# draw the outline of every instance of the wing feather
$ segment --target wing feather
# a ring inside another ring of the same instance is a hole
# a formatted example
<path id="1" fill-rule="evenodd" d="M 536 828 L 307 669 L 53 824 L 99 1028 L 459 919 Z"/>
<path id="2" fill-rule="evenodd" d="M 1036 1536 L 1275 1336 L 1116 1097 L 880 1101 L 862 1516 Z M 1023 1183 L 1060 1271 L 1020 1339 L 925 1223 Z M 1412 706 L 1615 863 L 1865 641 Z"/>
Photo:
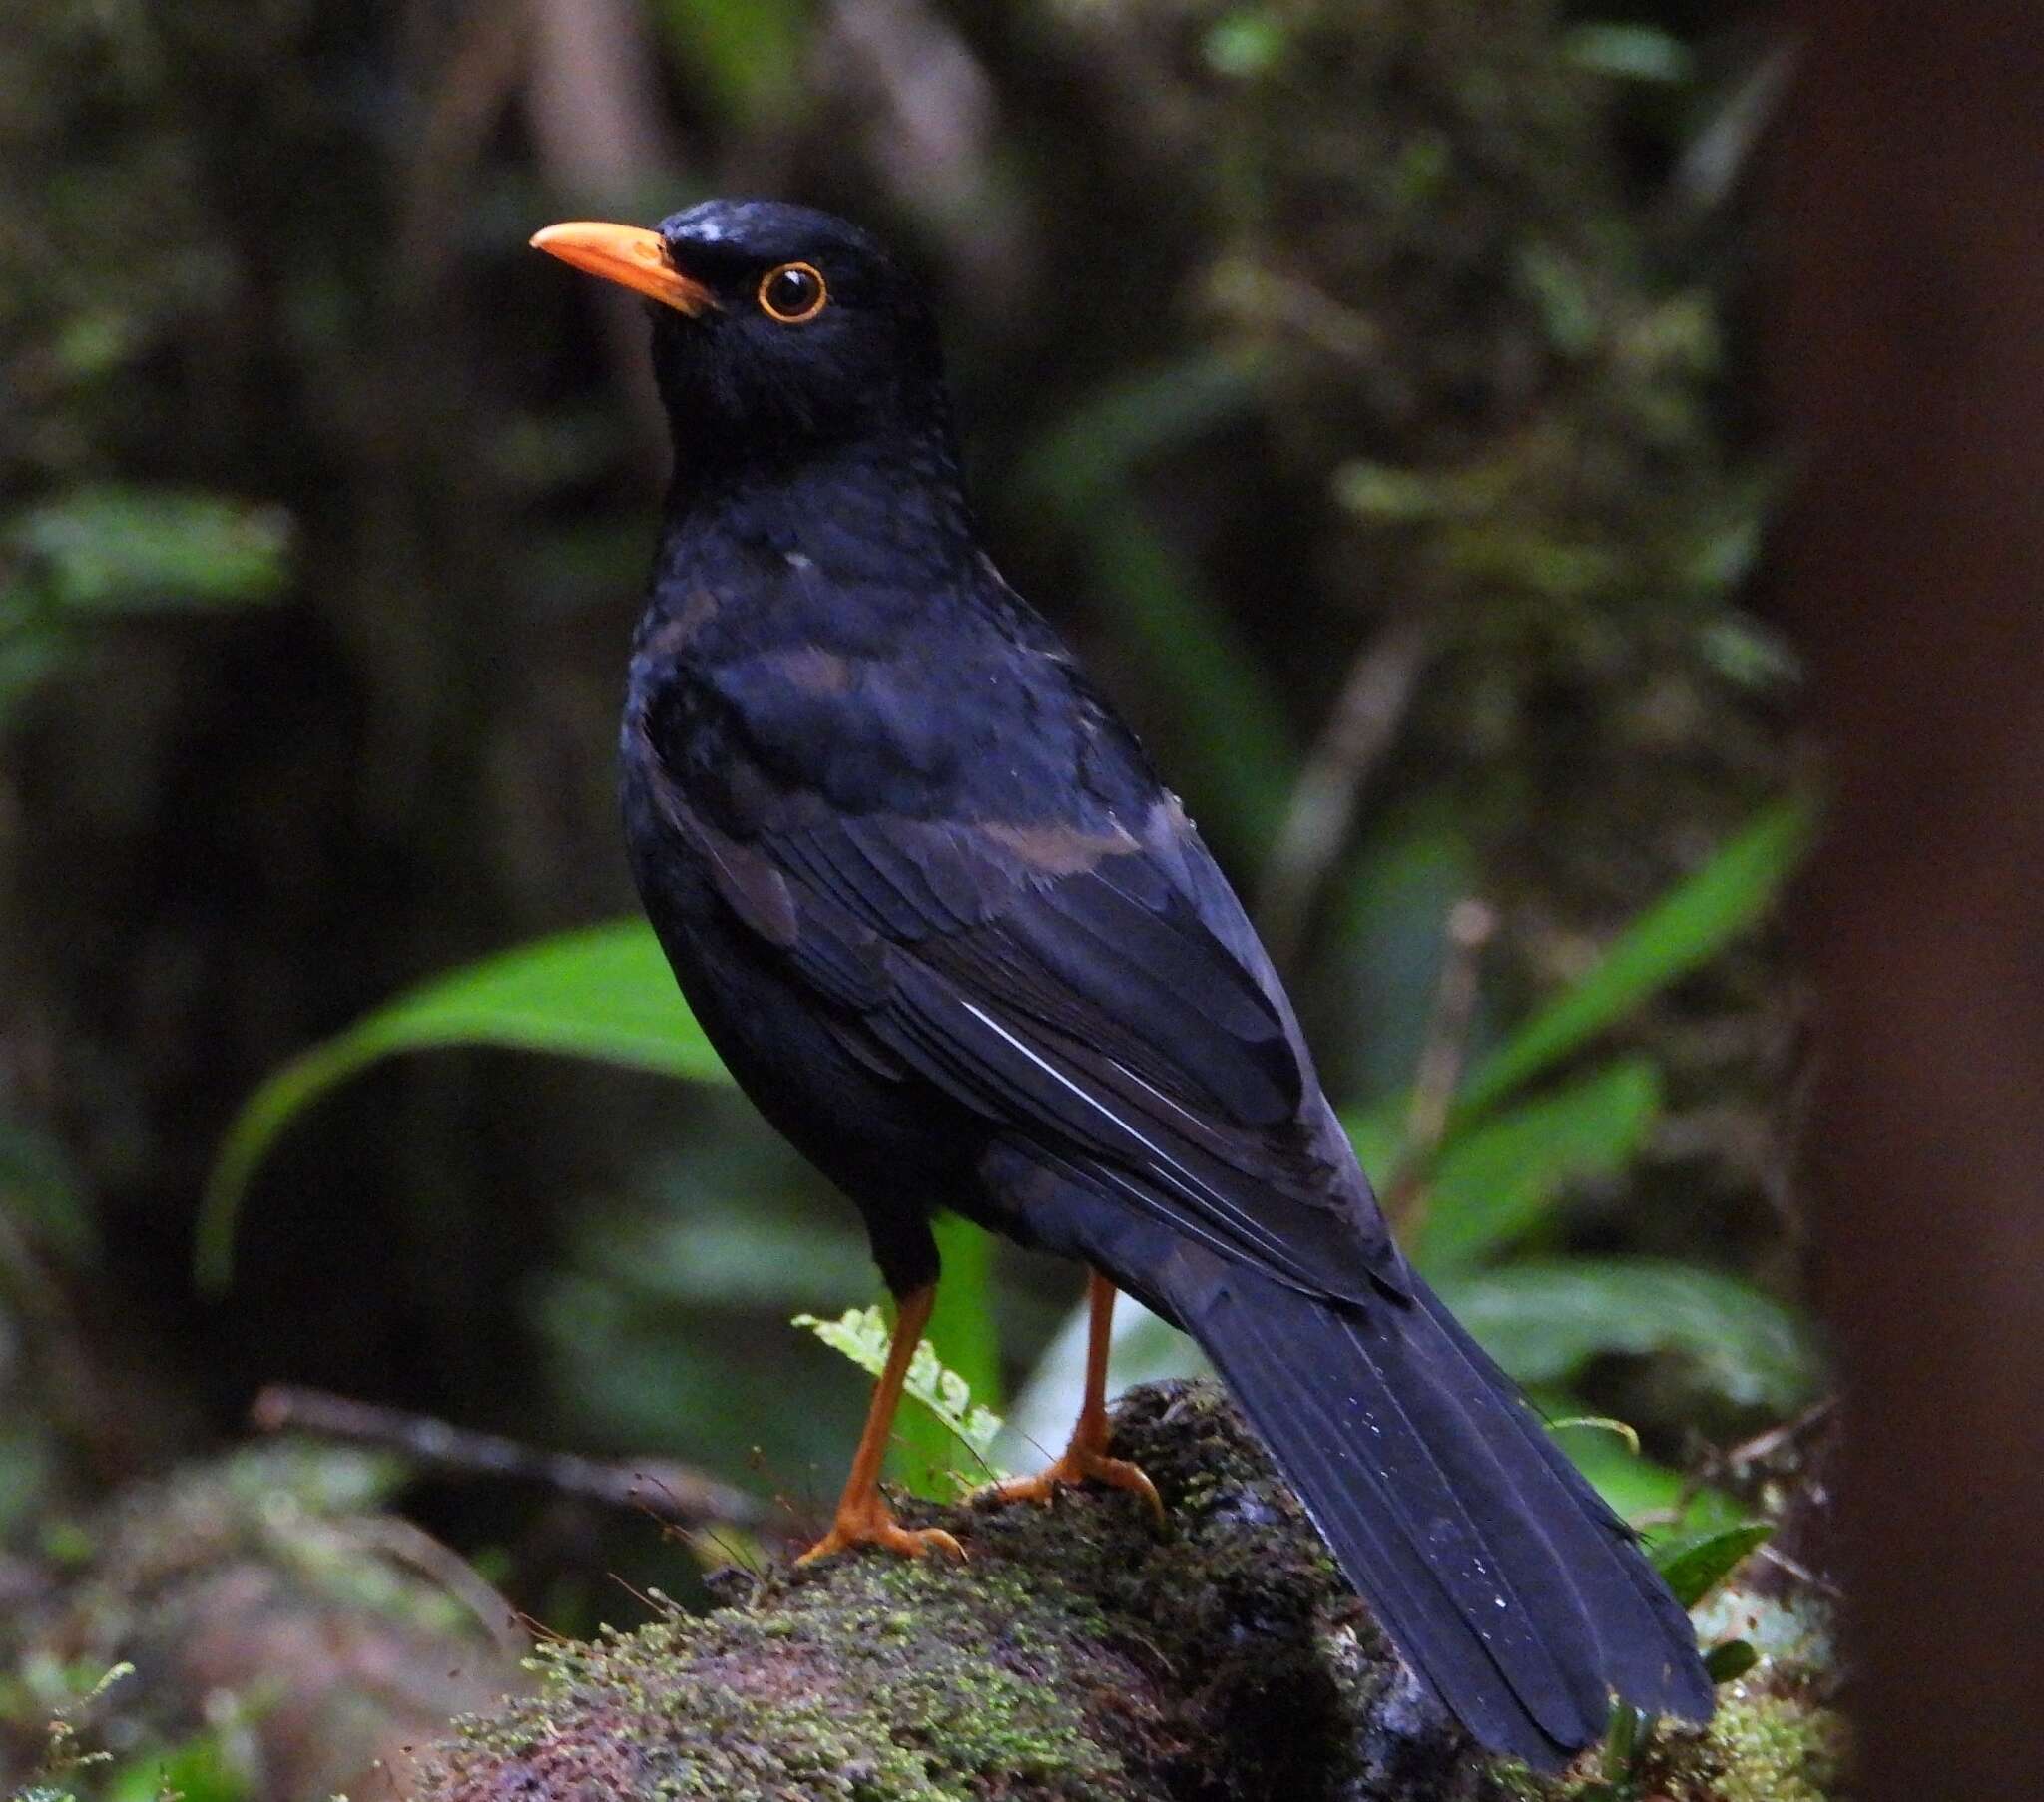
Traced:
<path id="1" fill-rule="evenodd" d="M 1317 1101 L 1285 1017 L 1212 931 L 1140 840 L 1099 855 L 1095 865 L 1046 876 L 993 834 L 883 815 L 834 822 L 810 818 L 792 832 L 763 831 L 755 841 L 786 875 L 800 928 L 788 959 L 823 994 L 847 999 L 868 973 L 885 973 L 841 1032 L 871 1037 L 874 1067 L 905 1066 L 984 1118 L 1034 1134 L 1065 1156 L 1085 1158 L 1131 1204 L 1294 1287 L 1357 1298 L 1397 1276 L 1374 1209 L 1355 1202 L 1360 1173 L 1315 1130 Z"/>
<path id="2" fill-rule="evenodd" d="M 883 751 L 902 706 L 871 707 L 881 681 L 870 663 L 796 664 L 783 657 L 717 681 L 714 736 L 678 702 L 652 707 L 648 733 L 670 820 L 693 837 L 733 911 L 823 1005 L 833 1034 L 870 1070 L 919 1079 L 1048 1156 L 1095 1170 L 1105 1192 L 1297 1289 L 1352 1298 L 1403 1285 L 1402 1268 L 1347 1144 L 1320 1095 L 1294 1021 L 1238 901 L 1173 799 L 1156 785 L 1133 742 L 1087 695 L 1069 695 L 1061 726 L 1022 738 L 1034 756 L 1071 755 L 1065 774 Z M 685 738 L 693 728 L 688 800 L 661 743 Z M 877 757 L 891 774 L 877 787 L 851 774 Z M 828 697 L 795 678 L 825 675 L 834 686 Z"/>

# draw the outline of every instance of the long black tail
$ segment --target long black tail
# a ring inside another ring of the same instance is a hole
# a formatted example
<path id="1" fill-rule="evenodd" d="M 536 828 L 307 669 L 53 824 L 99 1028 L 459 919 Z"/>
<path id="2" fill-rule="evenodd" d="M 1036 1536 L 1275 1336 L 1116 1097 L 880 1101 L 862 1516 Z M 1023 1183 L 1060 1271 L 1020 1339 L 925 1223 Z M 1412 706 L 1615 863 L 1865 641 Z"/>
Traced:
<path id="1" fill-rule="evenodd" d="M 1236 1265 L 1223 1280 L 1166 1296 L 1222 1372 L 1348 1577 L 1405 1658 L 1484 1746 L 1550 1769 L 1605 1732 L 1611 1692 L 1645 1710 L 1702 1720 L 1713 1704 L 1690 1622 L 1624 1528 L 1580 1475 L 1503 1375 L 1423 1284 L 1412 1302 L 1358 1308 L 1311 1297 Z"/>

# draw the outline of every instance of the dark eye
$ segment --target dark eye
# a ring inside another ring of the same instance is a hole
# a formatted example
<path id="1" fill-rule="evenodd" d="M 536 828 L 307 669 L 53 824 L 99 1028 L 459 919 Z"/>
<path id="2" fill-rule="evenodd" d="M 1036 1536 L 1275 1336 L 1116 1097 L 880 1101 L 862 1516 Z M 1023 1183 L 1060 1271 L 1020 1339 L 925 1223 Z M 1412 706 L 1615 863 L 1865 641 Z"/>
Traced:
<path id="1" fill-rule="evenodd" d="M 827 287 L 821 272 L 806 262 L 792 262 L 775 267 L 762 279 L 758 292 L 759 304 L 767 315 L 784 324 L 801 324 L 813 319 L 827 303 Z"/>

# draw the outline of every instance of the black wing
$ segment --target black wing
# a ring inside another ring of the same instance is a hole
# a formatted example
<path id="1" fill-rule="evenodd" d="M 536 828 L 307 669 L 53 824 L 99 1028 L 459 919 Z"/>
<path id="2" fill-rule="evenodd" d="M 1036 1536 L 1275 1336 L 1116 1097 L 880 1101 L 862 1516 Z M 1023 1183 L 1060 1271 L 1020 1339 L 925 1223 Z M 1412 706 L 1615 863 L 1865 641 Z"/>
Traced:
<path id="1" fill-rule="evenodd" d="M 975 693 L 967 673 L 938 695 L 895 665 L 775 655 L 721 669 L 714 702 L 693 701 L 698 729 L 707 704 L 721 716 L 713 754 L 694 732 L 696 782 L 678 779 L 678 726 L 653 707 L 648 729 L 669 822 L 695 840 L 732 910 L 780 955 L 855 1057 L 888 1077 L 926 1082 L 1173 1227 L 1303 1290 L 1355 1298 L 1406 1282 L 1367 1189 L 1320 1096 L 1288 1010 L 1237 899 L 1174 800 L 1154 783 L 1133 741 L 1064 668 L 1038 659 L 1018 677 L 1011 646 L 1003 700 Z M 947 693 L 958 693 L 980 741 L 962 758 L 931 755 L 930 745 L 960 747 L 944 718 Z M 913 744 L 887 744 L 895 720 L 916 735 Z M 886 806 L 876 807 L 871 771 L 884 772 Z M 1017 755 L 1062 766 L 1018 770 Z"/>

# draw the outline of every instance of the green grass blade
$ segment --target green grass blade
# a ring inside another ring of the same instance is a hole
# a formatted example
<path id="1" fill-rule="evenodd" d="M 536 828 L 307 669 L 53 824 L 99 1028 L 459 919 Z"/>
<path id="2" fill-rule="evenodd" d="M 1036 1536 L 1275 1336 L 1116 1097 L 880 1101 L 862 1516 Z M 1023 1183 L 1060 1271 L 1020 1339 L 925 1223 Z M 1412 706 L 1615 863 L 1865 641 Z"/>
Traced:
<path id="1" fill-rule="evenodd" d="M 667 0 L 654 11 L 677 63 L 704 88 L 717 109 L 738 122 L 762 119 L 778 108 L 782 125 L 801 112 L 810 89 L 800 79 L 812 30 L 805 0 Z"/>
<path id="2" fill-rule="evenodd" d="M 1772 805 L 1698 871 L 1632 924 L 1587 977 L 1535 1016 L 1469 1076 L 1455 1107 L 1457 1119 L 1467 1120 L 1564 1059 L 1670 983 L 1702 965 L 1757 919 L 1798 863 L 1811 835 L 1811 811 L 1799 801 Z"/>
<path id="3" fill-rule="evenodd" d="M 1413 1255 L 1429 1278 L 1477 1264 L 1522 1239 L 1548 1217 L 1568 1183 L 1622 1173 L 1638 1154 L 1662 1108 L 1658 1069 L 1646 1059 L 1625 1059 L 1600 1067 L 1578 1080 L 1532 1098 L 1466 1128 L 1443 1147 L 1426 1179 L 1426 1212 Z"/>
<path id="4" fill-rule="evenodd" d="M 169 612 L 245 605 L 274 598 L 288 578 L 292 523 L 282 510 L 227 496 L 164 486 L 87 484 L 12 518 L 0 532 L 10 551 L 40 576 L 57 607 L 79 613 Z"/>
<path id="5" fill-rule="evenodd" d="M 1254 358 L 1209 352 L 1140 374 L 1093 397 L 1040 439 L 1015 470 L 1009 489 L 1037 514 L 1047 510 L 1072 532 L 1086 559 L 1090 583 L 1101 604 L 1157 674 L 1160 689 L 1198 709 L 1175 748 L 1187 787 L 1218 836 L 1247 851 L 1269 844 L 1285 804 L 1295 760 L 1283 704 L 1224 608 L 1206 591 L 1195 566 L 1148 519 L 1132 484 L 1143 464 L 1248 415 L 1257 403 L 1258 373 Z"/>
<path id="6" fill-rule="evenodd" d="M 1094 394 L 1036 442 L 1015 470 L 1010 489 L 1024 497 L 1039 498 L 1069 517 L 1124 489 L 1142 463 L 1247 417 L 1257 405 L 1259 373 L 1255 360 L 1236 353 L 1205 351 L 1179 361 L 1145 370 Z"/>
<path id="7" fill-rule="evenodd" d="M 503 953 L 426 983 L 285 1065 L 256 1088 L 228 1130 L 202 1200 L 196 1254 L 198 1280 L 208 1290 L 223 1288 L 231 1273 L 233 1236 L 242 1195 L 281 1131 L 317 1099 L 375 1061 L 402 1052 L 459 1045 L 478 1045 L 579 1056 L 696 1081 L 729 1081 L 723 1066 L 679 995 L 657 941 L 642 923 L 624 922 L 568 933 Z"/>
<path id="8" fill-rule="evenodd" d="M 1567 1424 L 1552 1417 L 1573 1404 L 1563 1397 L 1543 1394 L 1534 1399 L 1553 1422 L 1549 1430 L 1617 1515 L 1642 1531 L 1651 1548 L 1721 1531 L 1745 1519 L 1742 1504 L 1729 1493 L 1695 1483 L 1689 1476 L 1633 1452 L 1622 1439 L 1604 1429 Z"/>

